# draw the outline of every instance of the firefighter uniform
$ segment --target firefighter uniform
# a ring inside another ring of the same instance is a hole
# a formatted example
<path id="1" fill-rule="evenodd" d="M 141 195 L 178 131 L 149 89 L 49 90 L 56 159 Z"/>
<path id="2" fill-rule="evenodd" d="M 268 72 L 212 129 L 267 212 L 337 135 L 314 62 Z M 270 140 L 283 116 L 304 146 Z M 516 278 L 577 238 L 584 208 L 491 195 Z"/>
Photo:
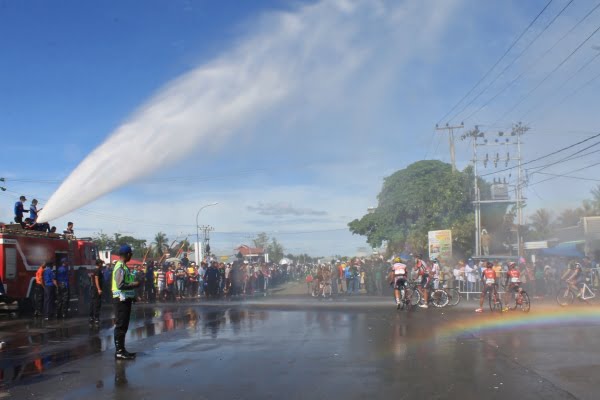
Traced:
<path id="1" fill-rule="evenodd" d="M 46 320 L 54 316 L 54 310 L 56 291 L 56 279 L 55 272 L 52 270 L 53 264 L 47 262 L 42 276 L 44 287 L 44 316 Z"/>
<path id="2" fill-rule="evenodd" d="M 35 279 L 35 283 L 33 289 L 33 298 L 34 316 L 42 316 L 44 297 L 43 274 L 44 274 L 45 264 L 40 266 L 36 273 Z"/>
<path id="3" fill-rule="evenodd" d="M 135 277 L 126 264 L 131 258 L 132 248 L 124 244 L 119 251 L 121 258 L 115 265 L 112 275 L 112 291 L 114 306 L 115 318 L 114 339 L 116 352 L 114 357 L 119 360 L 129 360 L 135 358 L 135 353 L 130 353 L 125 350 L 125 339 L 129 324 L 132 304 L 135 297 L 135 289 L 140 283 L 135 281 Z"/>
<path id="4" fill-rule="evenodd" d="M 57 268 L 56 275 L 56 279 L 58 287 L 57 290 L 57 316 L 60 318 L 66 318 L 69 305 L 69 273 L 67 261 L 63 259 L 62 265 Z"/>

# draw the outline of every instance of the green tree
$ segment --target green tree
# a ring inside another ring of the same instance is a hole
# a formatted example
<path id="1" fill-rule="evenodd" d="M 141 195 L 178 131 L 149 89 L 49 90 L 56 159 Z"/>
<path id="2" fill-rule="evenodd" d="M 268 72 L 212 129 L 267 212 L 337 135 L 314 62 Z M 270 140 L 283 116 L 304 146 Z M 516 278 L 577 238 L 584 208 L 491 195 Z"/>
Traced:
<path id="1" fill-rule="evenodd" d="M 165 253 L 165 248 L 168 247 L 168 238 L 166 234 L 162 232 L 159 232 L 155 235 L 154 240 L 154 255 L 157 257 L 162 257 Z"/>
<path id="2" fill-rule="evenodd" d="M 537 239 L 541 239 L 548 238 L 548 235 L 552 232 L 553 226 L 553 220 L 551 212 L 546 209 L 542 208 L 537 210 L 534 214 L 530 216 L 531 224 L 533 231 L 533 238 Z"/>
<path id="3" fill-rule="evenodd" d="M 115 248 L 116 244 L 115 240 L 110 236 L 106 234 L 102 233 L 100 233 L 93 237 L 92 240 L 97 246 L 99 250 L 107 250 L 107 249 L 112 251 Z"/>
<path id="4" fill-rule="evenodd" d="M 267 249 L 269 245 L 269 239 L 268 235 L 264 232 L 260 232 L 262 233 L 257 234 L 255 238 L 252 240 L 254 247 L 258 248 Z"/>
<path id="5" fill-rule="evenodd" d="M 600 184 L 591 190 L 592 198 L 590 201 L 596 215 L 600 215 Z"/>
<path id="6" fill-rule="evenodd" d="M 468 167 L 463 171 L 453 172 L 449 164 L 434 160 L 427 160 L 414 163 L 384 179 L 383 186 L 378 196 L 378 206 L 374 211 L 349 223 L 350 232 L 364 236 L 372 247 L 380 247 L 384 240 L 388 241 L 388 246 L 397 250 L 420 251 L 424 252 L 427 246 L 427 235 L 429 230 L 457 229 L 453 236 L 455 251 L 459 253 L 468 254 L 473 245 L 474 219 L 470 217 L 472 210 L 473 192 L 471 188 L 474 178 L 472 168 Z M 489 186 L 481 180 L 482 193 L 488 190 Z"/>
<path id="7" fill-rule="evenodd" d="M 284 247 L 274 238 L 272 238 L 270 243 L 266 247 L 268 251 L 270 261 L 275 263 L 279 263 L 279 261 L 283 258 L 284 254 Z"/>

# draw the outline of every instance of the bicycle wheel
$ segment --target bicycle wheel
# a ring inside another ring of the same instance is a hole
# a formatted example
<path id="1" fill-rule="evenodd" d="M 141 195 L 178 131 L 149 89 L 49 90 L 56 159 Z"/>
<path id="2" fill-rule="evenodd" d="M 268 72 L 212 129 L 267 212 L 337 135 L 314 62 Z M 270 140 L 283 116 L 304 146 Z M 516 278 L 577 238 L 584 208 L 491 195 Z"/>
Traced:
<path id="1" fill-rule="evenodd" d="M 448 306 L 455 306 L 459 304 L 461 299 L 460 292 L 455 288 L 449 288 L 451 289 L 446 289 L 446 291 L 448 298 Z"/>
<path id="2" fill-rule="evenodd" d="M 529 312 L 530 310 L 530 299 L 528 295 L 525 291 L 522 291 L 520 295 L 520 300 L 518 296 L 517 298 L 515 308 L 524 312 Z"/>
<path id="3" fill-rule="evenodd" d="M 557 302 L 560 306 L 564 307 L 569 305 L 573 303 L 574 299 L 574 295 L 570 289 L 568 288 L 562 288 L 564 289 L 560 289 L 556 297 Z"/>
<path id="4" fill-rule="evenodd" d="M 488 296 L 489 305 L 491 312 L 502 312 L 502 304 L 500 299 L 498 295 L 494 295 L 493 293 L 489 293 Z"/>
<path id="5" fill-rule="evenodd" d="M 440 289 L 436 289 L 438 290 L 434 290 L 431 294 L 432 299 L 431 300 L 432 304 L 437 308 L 442 308 L 448 305 L 449 299 L 447 294 L 444 290 Z"/>
<path id="6" fill-rule="evenodd" d="M 420 293 L 417 289 L 408 289 L 406 294 L 407 298 L 407 306 L 409 307 L 405 307 L 408 309 L 415 306 L 421 302 L 422 297 Z"/>

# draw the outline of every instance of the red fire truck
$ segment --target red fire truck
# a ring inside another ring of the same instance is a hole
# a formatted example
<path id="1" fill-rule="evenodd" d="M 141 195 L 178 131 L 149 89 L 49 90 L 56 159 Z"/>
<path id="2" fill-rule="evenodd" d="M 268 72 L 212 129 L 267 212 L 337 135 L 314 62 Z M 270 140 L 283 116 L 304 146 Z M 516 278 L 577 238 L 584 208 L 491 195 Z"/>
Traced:
<path id="1" fill-rule="evenodd" d="M 0 225 L 0 274 L 8 296 L 17 299 L 21 306 L 28 306 L 32 299 L 33 287 L 37 269 L 44 263 L 49 261 L 59 265 L 62 259 L 67 258 L 71 271 L 70 275 L 71 287 L 76 288 L 78 274 L 83 273 L 87 274 L 89 270 L 94 268 L 97 255 L 97 246 L 88 238 L 77 238 L 67 235 L 27 230 L 23 229 L 20 224 Z M 70 295 L 76 297 L 77 291 L 72 290 Z"/>

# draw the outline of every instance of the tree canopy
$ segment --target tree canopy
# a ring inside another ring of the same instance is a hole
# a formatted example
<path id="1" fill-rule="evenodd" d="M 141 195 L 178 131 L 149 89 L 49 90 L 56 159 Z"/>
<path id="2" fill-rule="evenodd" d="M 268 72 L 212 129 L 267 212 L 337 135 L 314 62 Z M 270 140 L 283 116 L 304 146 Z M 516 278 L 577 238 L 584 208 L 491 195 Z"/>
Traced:
<path id="1" fill-rule="evenodd" d="M 384 179 L 383 186 L 378 196 L 378 206 L 364 216 L 349 223 L 350 232 L 367 237 L 367 243 L 374 247 L 380 247 L 385 240 L 388 244 L 388 250 L 394 252 L 407 251 L 422 251 L 427 248 L 428 230 L 452 229 L 455 252 L 469 254 L 474 242 L 473 192 L 472 187 L 474 177 L 472 169 L 468 167 L 463 171 L 452 172 L 451 165 L 435 160 L 426 160 L 414 163 Z"/>

